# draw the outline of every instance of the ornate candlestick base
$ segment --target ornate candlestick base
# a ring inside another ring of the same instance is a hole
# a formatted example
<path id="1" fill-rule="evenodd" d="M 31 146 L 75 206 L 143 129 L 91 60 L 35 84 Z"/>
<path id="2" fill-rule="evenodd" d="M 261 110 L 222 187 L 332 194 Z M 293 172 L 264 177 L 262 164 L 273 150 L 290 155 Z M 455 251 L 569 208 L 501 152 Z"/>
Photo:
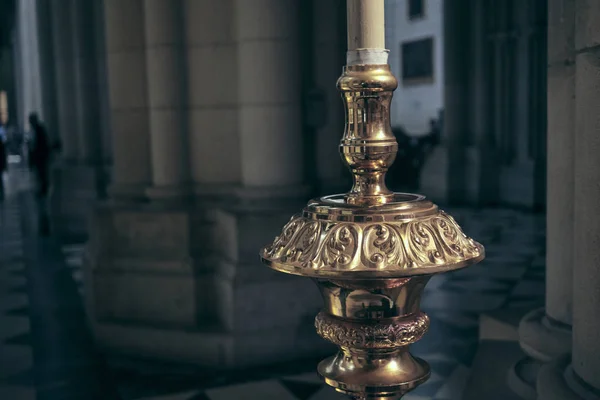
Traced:
<path id="1" fill-rule="evenodd" d="M 458 269 L 479 261 L 485 256 L 483 246 L 464 235 L 455 220 L 422 196 L 414 194 L 393 193 L 385 187 L 384 177 L 397 152 L 397 144 L 389 123 L 389 105 L 397 82 L 386 65 L 354 65 L 346 67 L 338 83 L 346 108 L 346 127 L 340 148 L 343 158 L 354 174 L 354 186 L 348 194 L 329 196 L 310 201 L 301 214 L 293 217 L 273 243 L 261 250 L 261 259 L 270 267 L 279 271 L 313 278 L 320 290 L 324 301 L 324 309 L 316 318 L 315 324 L 318 334 L 340 348 L 338 354 L 321 362 L 317 370 L 327 384 L 355 399 L 398 399 L 428 379 L 430 372 L 428 363 L 409 354 L 409 345 L 419 340 L 428 329 L 429 319 L 420 309 L 421 294 L 432 274 Z"/>

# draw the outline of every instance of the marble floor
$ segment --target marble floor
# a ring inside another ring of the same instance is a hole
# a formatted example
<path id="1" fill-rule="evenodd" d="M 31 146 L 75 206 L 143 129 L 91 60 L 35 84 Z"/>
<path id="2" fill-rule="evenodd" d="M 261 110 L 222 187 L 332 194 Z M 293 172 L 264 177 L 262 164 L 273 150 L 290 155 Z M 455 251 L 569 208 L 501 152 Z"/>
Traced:
<path id="1" fill-rule="evenodd" d="M 229 373 L 136 363 L 136 367 L 104 358 L 96 349 L 86 325 L 81 296 L 85 289 L 81 278 L 83 243 L 58 243 L 56 239 L 40 230 L 40 212 L 44 208 L 31 196 L 28 172 L 16 169 L 7 180 L 7 197 L 0 207 L 0 399 L 23 400 L 32 399 L 215 400 L 293 399 L 304 400 L 332 400 L 345 398 L 324 385 L 316 376 L 314 359 Z M 432 379 L 404 398 L 409 400 L 426 399 L 461 400 L 478 342 L 478 318 L 481 313 L 500 308 L 533 308 L 543 303 L 544 283 L 544 216 L 508 209 L 449 209 L 468 234 L 486 245 L 487 259 L 478 266 L 434 277 L 427 286 L 422 306 L 431 318 L 431 329 L 422 340 L 413 346 L 413 352 L 428 361 L 432 368 Z"/>

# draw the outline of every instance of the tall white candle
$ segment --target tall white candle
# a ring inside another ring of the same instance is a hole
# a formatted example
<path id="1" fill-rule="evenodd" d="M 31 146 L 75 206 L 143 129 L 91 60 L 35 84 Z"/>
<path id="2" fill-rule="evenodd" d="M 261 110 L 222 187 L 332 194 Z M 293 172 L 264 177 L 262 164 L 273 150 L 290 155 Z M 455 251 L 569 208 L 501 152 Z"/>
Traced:
<path id="1" fill-rule="evenodd" d="M 347 0 L 348 47 L 348 51 L 360 49 L 385 49 L 385 30 L 384 7 L 384 0 Z"/>

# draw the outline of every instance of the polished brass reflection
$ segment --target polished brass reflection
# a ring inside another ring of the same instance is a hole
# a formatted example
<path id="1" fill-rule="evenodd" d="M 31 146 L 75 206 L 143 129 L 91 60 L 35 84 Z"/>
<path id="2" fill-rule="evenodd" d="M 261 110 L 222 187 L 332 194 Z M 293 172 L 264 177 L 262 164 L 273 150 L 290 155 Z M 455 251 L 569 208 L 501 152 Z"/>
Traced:
<path id="1" fill-rule="evenodd" d="M 327 384 L 355 399 L 398 399 L 428 379 L 430 372 L 427 362 L 411 355 L 408 348 L 425 334 L 429 325 L 429 318 L 419 308 L 424 287 L 433 274 L 459 269 L 484 259 L 484 249 L 480 244 L 467 237 L 453 218 L 420 195 L 391 192 L 385 185 L 385 174 L 395 159 L 398 147 L 390 125 L 390 103 L 398 82 L 387 65 L 348 65 L 338 81 L 346 112 L 346 125 L 340 148 L 342 158 L 353 174 L 354 184 L 348 193 L 311 200 L 301 214 L 293 216 L 277 238 L 260 252 L 263 262 L 275 270 L 313 278 L 320 290 L 324 301 L 324 309 L 316 316 L 315 325 L 318 335 L 340 347 L 338 354 L 320 362 L 318 372 Z"/>

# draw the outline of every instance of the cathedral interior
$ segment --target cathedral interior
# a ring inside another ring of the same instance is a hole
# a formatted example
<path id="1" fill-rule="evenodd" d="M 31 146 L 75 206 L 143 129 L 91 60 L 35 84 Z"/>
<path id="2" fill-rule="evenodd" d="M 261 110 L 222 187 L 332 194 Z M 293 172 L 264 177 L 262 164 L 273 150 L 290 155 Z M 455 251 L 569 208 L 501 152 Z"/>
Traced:
<path id="1" fill-rule="evenodd" d="M 600 399 L 600 113 L 600 0 L 1 0 L 0 5 L 0 400 L 342 400 L 422 400 Z"/>

